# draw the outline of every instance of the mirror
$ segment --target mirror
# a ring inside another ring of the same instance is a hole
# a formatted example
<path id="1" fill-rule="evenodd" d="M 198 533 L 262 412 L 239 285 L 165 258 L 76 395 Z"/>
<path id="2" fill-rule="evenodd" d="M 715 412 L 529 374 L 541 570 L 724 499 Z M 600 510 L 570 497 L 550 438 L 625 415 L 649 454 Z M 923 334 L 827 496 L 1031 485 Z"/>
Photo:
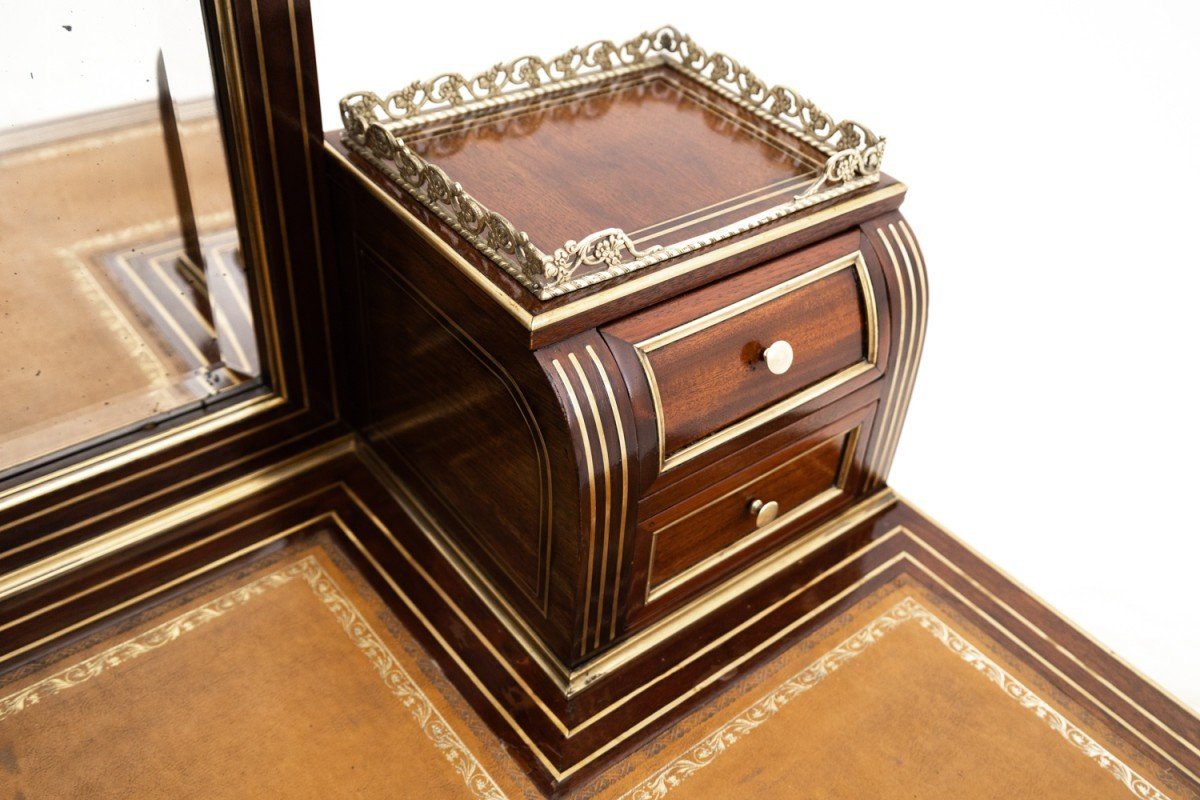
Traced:
<path id="1" fill-rule="evenodd" d="M 237 227 L 201 9 L 196 0 L 118 1 L 95 5 L 52 1 L 7 10 L 0 41 L 4 54 L 0 93 L 7 100 L 0 108 L 0 472 L 42 461 L 105 437 L 156 426 L 184 411 L 207 407 L 218 396 L 255 384 L 260 372 L 250 292 Z"/>

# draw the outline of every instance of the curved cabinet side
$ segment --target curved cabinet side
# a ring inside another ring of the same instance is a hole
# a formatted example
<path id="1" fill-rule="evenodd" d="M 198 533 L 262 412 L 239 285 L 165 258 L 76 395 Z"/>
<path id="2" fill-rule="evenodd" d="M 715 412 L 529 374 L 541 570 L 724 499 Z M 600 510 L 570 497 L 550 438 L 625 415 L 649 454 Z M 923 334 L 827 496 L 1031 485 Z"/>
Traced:
<path id="1" fill-rule="evenodd" d="M 923 349 L 927 317 L 928 285 L 923 255 L 909 225 L 901 214 L 893 212 L 863 224 L 861 229 L 883 268 L 891 310 L 892 339 L 894 343 L 886 370 L 887 378 L 883 393 L 880 417 L 876 424 L 877 431 L 867 456 L 868 489 L 878 488 L 886 483 L 910 400 Z"/>

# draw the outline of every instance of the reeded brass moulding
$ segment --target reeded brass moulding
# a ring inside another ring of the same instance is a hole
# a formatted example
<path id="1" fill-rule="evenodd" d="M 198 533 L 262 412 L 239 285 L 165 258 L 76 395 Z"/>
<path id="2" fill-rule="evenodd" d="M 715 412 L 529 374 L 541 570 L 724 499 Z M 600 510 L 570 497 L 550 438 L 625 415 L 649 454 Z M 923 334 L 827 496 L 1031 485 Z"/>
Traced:
<path id="1" fill-rule="evenodd" d="M 529 55 L 495 67 L 470 79 L 450 72 L 381 97 L 371 92 L 354 92 L 340 101 L 346 145 L 375 165 L 541 300 L 548 300 L 695 251 L 876 182 L 886 141 L 852 120 L 838 122 L 795 91 L 781 86 L 769 86 L 738 62 L 723 53 L 707 53 L 690 38 L 669 26 L 640 35 L 620 45 L 603 40 L 572 49 L 548 61 Z M 826 157 L 823 173 L 805 191 L 767 210 L 673 244 L 639 250 L 623 229 L 607 228 L 571 241 L 547 254 L 503 216 L 485 207 L 445 172 L 410 149 L 396 133 L 411 127 L 595 83 L 658 66 L 673 68 L 786 133 L 804 141 Z"/>

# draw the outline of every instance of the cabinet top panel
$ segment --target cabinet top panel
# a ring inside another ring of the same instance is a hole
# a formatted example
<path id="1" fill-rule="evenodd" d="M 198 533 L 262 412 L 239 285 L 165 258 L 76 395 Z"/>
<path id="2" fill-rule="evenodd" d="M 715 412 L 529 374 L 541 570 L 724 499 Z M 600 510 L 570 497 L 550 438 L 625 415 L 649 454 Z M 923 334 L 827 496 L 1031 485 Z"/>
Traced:
<path id="1" fill-rule="evenodd" d="M 721 247 L 760 228 L 768 230 L 845 198 L 870 192 L 879 182 L 884 140 L 857 123 L 837 120 L 791 89 L 764 83 L 730 56 L 707 52 L 669 26 L 616 45 L 602 40 L 547 60 L 526 56 L 470 78 L 452 73 L 409 85 L 386 96 L 360 92 L 343 98 L 341 145 L 375 168 L 368 180 L 390 182 L 432 212 L 476 250 L 524 288 L 531 300 L 548 302 L 666 264 Z"/>

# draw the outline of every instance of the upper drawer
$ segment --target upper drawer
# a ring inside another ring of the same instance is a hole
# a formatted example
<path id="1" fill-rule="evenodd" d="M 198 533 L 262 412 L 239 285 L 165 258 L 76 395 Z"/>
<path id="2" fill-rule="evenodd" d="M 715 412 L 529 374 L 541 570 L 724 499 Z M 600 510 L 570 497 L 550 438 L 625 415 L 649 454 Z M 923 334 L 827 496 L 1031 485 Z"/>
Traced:
<path id="1" fill-rule="evenodd" d="M 604 329 L 615 350 L 631 348 L 645 374 L 655 410 L 661 472 L 669 470 L 787 414 L 824 404 L 878 377 L 880 358 L 879 301 L 857 232 L 779 258 L 740 275 L 643 311 Z"/>

